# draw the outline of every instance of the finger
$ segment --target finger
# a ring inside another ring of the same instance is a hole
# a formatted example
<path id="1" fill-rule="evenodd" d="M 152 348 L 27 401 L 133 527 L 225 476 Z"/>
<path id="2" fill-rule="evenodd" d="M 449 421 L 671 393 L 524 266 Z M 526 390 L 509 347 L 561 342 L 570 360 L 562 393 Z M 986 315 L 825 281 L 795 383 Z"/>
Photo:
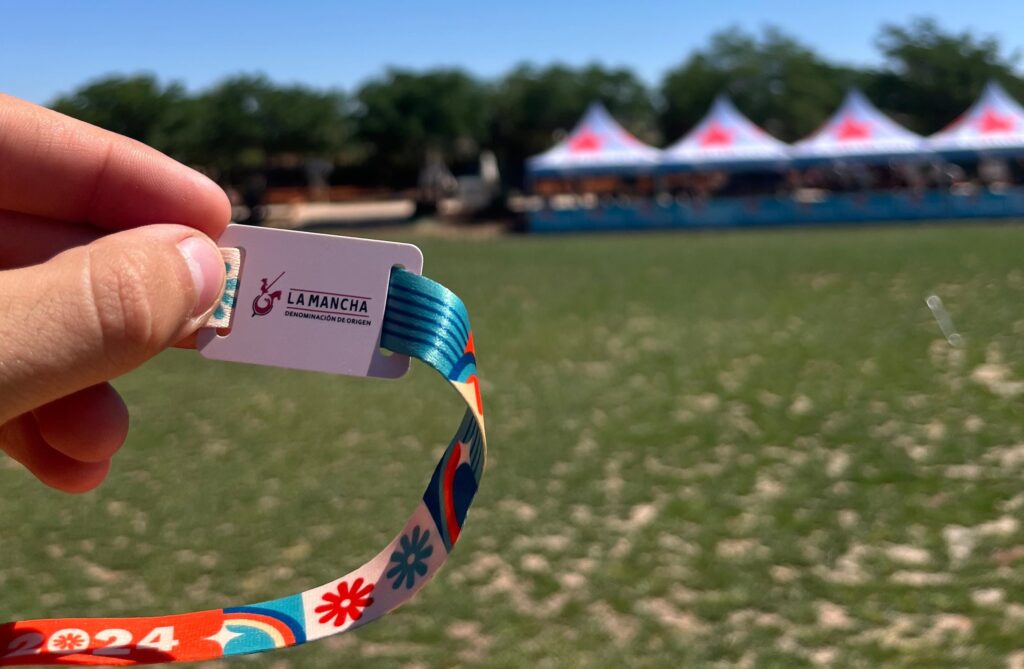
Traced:
<path id="1" fill-rule="evenodd" d="M 218 302 L 224 286 L 224 263 L 216 246 L 199 232 L 181 226 L 161 225 L 129 230 L 102 237 L 91 244 L 64 252 L 44 264 L 0 273 L 0 423 L 42 405 L 127 372 L 199 327 Z"/>
<path id="2" fill-rule="evenodd" d="M 198 341 L 198 332 L 193 332 L 175 343 L 173 348 L 186 349 L 196 349 Z"/>
<path id="3" fill-rule="evenodd" d="M 123 229 L 151 223 L 177 223 L 193 227 L 216 239 L 230 220 L 230 206 L 224 191 L 203 175 L 140 143 L 35 105 L 0 94 L 0 208 L 53 219 L 87 223 L 107 229 Z"/>
<path id="4" fill-rule="evenodd" d="M 127 408 L 119 395 L 109 383 L 100 383 L 45 404 L 32 412 L 42 437 L 50 446 L 69 457 L 82 462 L 97 463 L 109 460 L 123 445 L 128 433 L 129 419 Z"/>
<path id="5" fill-rule="evenodd" d="M 40 263 L 65 250 L 92 242 L 102 234 L 99 230 L 87 225 L 52 220 L 14 212 L 0 210 L 0 269 L 7 269 Z"/>
<path id="6" fill-rule="evenodd" d="M 24 466 L 42 482 L 50 487 L 70 493 L 83 493 L 95 488 L 103 481 L 110 469 L 110 461 L 91 463 L 80 462 L 67 456 L 48 445 L 42 437 L 31 414 L 24 414 L 5 424 L 0 432 L 0 447 L 10 456 Z"/>

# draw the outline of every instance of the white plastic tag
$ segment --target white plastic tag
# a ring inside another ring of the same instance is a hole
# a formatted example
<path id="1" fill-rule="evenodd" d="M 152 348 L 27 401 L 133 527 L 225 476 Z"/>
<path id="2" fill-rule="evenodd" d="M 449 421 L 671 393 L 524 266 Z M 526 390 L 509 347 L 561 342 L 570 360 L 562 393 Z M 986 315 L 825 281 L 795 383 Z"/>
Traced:
<path id="1" fill-rule="evenodd" d="M 381 353 L 379 344 L 392 267 L 397 266 L 420 275 L 423 261 L 421 250 L 409 244 L 230 224 L 217 243 L 222 247 L 240 248 L 242 257 L 236 301 L 228 330 L 203 329 L 199 332 L 197 348 L 204 358 L 365 377 L 398 378 L 410 368 L 408 356 Z"/>

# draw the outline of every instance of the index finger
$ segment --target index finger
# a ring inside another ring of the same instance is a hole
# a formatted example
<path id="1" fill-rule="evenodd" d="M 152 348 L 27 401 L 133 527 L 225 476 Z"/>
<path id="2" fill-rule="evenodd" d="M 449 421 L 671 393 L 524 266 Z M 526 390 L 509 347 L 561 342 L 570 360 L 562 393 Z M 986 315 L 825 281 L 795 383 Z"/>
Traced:
<path id="1" fill-rule="evenodd" d="M 144 144 L 0 93 L 0 209 L 116 230 L 154 223 L 176 223 L 191 226 L 216 239 L 230 220 L 230 205 L 224 192 L 208 178 Z"/>

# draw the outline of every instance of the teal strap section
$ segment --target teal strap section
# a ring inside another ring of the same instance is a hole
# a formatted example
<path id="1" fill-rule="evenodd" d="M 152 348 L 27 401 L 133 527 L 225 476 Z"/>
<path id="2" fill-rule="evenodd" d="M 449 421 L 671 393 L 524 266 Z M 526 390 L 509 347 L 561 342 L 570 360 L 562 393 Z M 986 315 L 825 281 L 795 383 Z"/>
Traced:
<path id="1" fill-rule="evenodd" d="M 476 359 L 470 331 L 468 314 L 461 299 L 442 285 L 428 278 L 395 267 L 392 272 L 382 330 L 381 346 L 386 349 L 420 359 L 434 367 L 451 381 L 464 381 L 476 373 Z"/>

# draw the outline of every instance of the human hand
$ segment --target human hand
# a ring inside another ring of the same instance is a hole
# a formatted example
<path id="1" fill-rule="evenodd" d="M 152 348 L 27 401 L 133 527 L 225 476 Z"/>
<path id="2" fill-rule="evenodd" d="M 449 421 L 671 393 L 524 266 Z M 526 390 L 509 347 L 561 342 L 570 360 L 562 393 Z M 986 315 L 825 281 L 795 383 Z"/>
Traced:
<path id="1" fill-rule="evenodd" d="M 93 489 L 106 477 L 112 457 L 127 436 L 128 409 L 107 381 L 128 371 L 194 332 L 218 303 L 224 284 L 223 261 L 210 237 L 218 237 L 230 220 L 230 206 L 224 192 L 208 178 L 137 142 L 0 93 L 0 448 L 48 485 L 72 493 Z"/>

